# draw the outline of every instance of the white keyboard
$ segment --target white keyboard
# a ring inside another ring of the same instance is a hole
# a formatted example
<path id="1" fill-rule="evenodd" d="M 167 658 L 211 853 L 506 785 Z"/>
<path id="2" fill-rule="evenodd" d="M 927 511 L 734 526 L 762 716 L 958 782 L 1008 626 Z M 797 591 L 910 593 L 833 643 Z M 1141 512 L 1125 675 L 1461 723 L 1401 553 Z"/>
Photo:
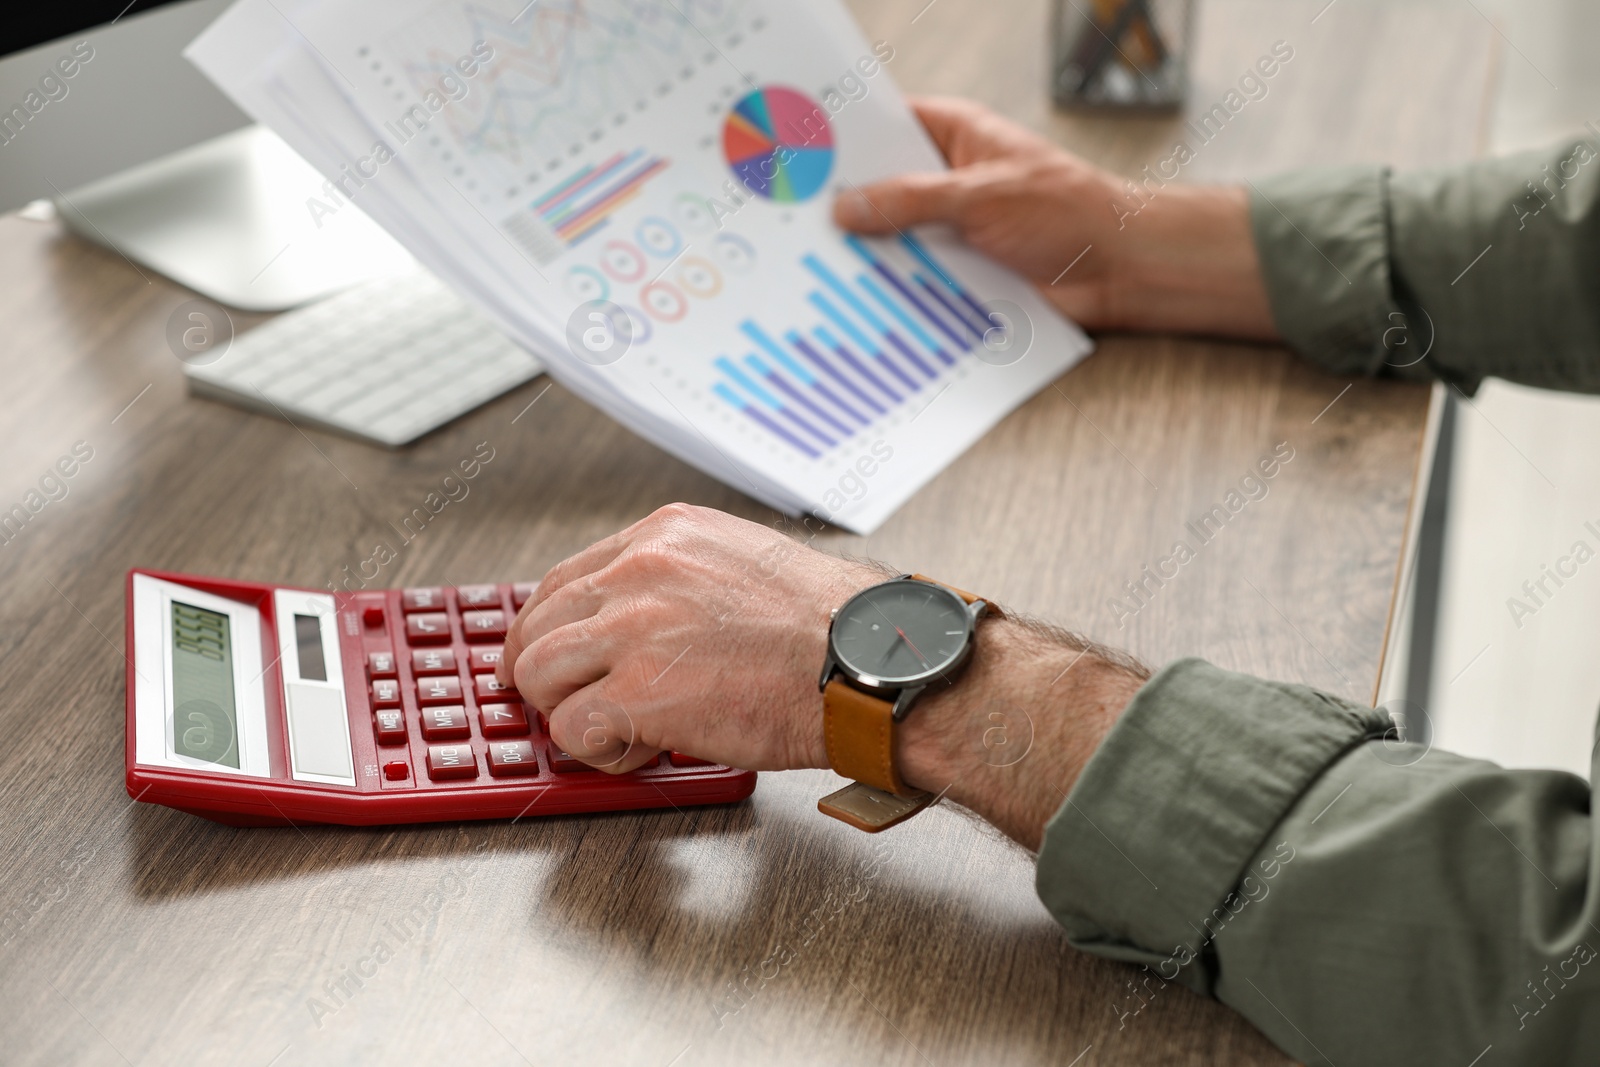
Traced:
<path id="1" fill-rule="evenodd" d="M 422 271 L 366 283 L 310 306 L 287 312 L 236 338 L 227 352 L 213 364 L 185 366 L 191 392 L 394 447 L 407 443 L 540 374 L 543 369 L 537 359 L 507 338 L 430 274 Z"/>

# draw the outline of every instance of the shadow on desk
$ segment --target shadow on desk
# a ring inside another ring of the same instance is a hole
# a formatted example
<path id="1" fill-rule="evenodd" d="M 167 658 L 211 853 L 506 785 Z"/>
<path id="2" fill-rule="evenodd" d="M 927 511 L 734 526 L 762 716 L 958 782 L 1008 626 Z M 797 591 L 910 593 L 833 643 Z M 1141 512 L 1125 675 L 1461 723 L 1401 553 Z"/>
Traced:
<path id="1" fill-rule="evenodd" d="M 482 857 L 504 868 L 473 884 L 474 908 L 491 907 L 508 929 L 508 955 L 496 968 L 518 974 L 524 956 L 531 973 L 554 958 L 584 961 L 606 984 L 652 991 L 628 1006 L 630 1027 L 675 1035 L 712 1059 L 754 1056 L 759 1063 L 822 1051 L 891 1025 L 966 1062 L 1056 1042 L 1105 1045 L 1123 1031 L 1115 1006 L 1130 998 L 1135 969 L 1076 953 L 1042 908 L 1018 909 L 1014 892 L 1017 878 L 1031 878 L 1031 856 L 1019 849 L 990 858 L 977 880 L 955 877 L 980 826 L 947 811 L 929 818 L 917 834 L 845 835 L 796 802 L 809 795 L 810 775 L 764 776 L 766 797 L 726 807 L 543 818 L 519 823 L 462 823 L 366 829 L 316 827 L 237 830 L 145 804 L 132 814 L 132 877 L 139 898 L 159 901 L 297 880 L 318 887 L 342 871 L 340 905 L 396 915 L 421 895 L 361 889 L 359 870 L 428 860 L 428 884 L 438 884 L 439 869 L 462 869 Z M 1139 1029 L 1218 1007 L 1170 986 L 1141 1010 Z M 999 972 L 1045 977 L 998 990 L 975 987 L 974 976 Z M 695 863 L 714 850 L 718 876 L 736 875 L 708 897 Z M 447 956 L 454 926 L 430 933 Z"/>

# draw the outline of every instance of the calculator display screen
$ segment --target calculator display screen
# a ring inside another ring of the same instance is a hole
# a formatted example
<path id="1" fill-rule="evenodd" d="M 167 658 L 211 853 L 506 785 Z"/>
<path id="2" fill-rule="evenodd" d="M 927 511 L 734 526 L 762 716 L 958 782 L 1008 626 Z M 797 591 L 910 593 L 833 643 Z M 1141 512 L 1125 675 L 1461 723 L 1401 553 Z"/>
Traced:
<path id="1" fill-rule="evenodd" d="M 172 667 L 173 747 L 176 754 L 232 768 L 240 767 L 229 620 L 225 614 L 172 601 Z"/>

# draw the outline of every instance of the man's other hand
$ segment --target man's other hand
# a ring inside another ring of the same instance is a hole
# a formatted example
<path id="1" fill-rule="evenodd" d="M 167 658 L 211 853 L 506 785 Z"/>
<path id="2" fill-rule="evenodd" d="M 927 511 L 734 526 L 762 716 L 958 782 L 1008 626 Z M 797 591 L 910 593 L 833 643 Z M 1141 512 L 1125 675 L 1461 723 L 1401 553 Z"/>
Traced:
<path id="1" fill-rule="evenodd" d="M 1086 328 L 1200 333 L 1268 340 L 1276 338 L 1251 228 L 1248 192 L 1236 186 L 1190 186 L 1142 178 L 1136 193 L 1125 182 L 978 104 L 954 98 L 912 98 L 911 105 L 952 169 L 912 173 L 844 191 L 834 203 L 835 223 L 854 232 L 882 235 L 926 222 L 952 225 L 968 243 L 1031 281 L 1058 309 Z"/>

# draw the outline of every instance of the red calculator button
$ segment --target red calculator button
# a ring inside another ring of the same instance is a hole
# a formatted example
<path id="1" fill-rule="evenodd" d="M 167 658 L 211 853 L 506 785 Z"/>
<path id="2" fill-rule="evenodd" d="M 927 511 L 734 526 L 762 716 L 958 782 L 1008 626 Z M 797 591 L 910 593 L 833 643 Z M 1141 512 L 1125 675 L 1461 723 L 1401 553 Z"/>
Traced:
<path id="1" fill-rule="evenodd" d="M 488 760 L 490 775 L 497 777 L 503 777 L 523 775 L 537 775 L 538 765 L 532 745 L 527 741 L 497 741 L 488 744 Z"/>
<path id="2" fill-rule="evenodd" d="M 463 610 L 476 608 L 499 607 L 501 602 L 498 587 L 494 585 L 468 585 L 457 587 L 457 598 Z"/>
<path id="3" fill-rule="evenodd" d="M 460 705 L 423 708 L 419 714 L 424 738 L 429 741 L 462 740 L 469 738 L 471 733 L 464 707 Z"/>
<path id="4" fill-rule="evenodd" d="M 445 602 L 443 590 L 439 587 L 406 588 L 402 594 L 402 604 L 406 613 L 439 611 L 444 608 Z"/>
<path id="5" fill-rule="evenodd" d="M 576 759 L 552 744 L 547 750 L 552 770 L 563 773 L 585 771 L 592 771 L 594 768 Z"/>
<path id="6" fill-rule="evenodd" d="M 521 736 L 530 732 L 528 719 L 524 705 L 520 703 L 484 703 L 479 708 L 482 735 L 487 738 Z"/>
<path id="7" fill-rule="evenodd" d="M 373 681 L 371 685 L 371 693 L 372 701 L 375 707 L 400 706 L 400 688 L 397 680 L 391 679 L 379 679 Z"/>
<path id="8" fill-rule="evenodd" d="M 504 640 L 507 630 L 506 618 L 504 612 L 499 610 L 463 612 L 462 623 L 467 640 L 473 641 Z"/>
<path id="9" fill-rule="evenodd" d="M 520 582 L 513 585 L 513 604 L 518 610 L 533 596 L 536 591 L 538 583 L 532 582 Z"/>
<path id="10" fill-rule="evenodd" d="M 414 644 L 441 644 L 450 642 L 451 634 L 448 615 L 441 613 L 409 614 L 406 619 L 406 633 L 408 641 Z"/>
<path id="11" fill-rule="evenodd" d="M 374 678 L 396 676 L 396 659 L 392 650 L 369 653 L 368 662 L 369 675 Z"/>
<path id="12" fill-rule="evenodd" d="M 424 706 L 458 704 L 462 701 L 460 680 L 452 675 L 419 679 L 416 684 L 418 704 Z"/>
<path id="13" fill-rule="evenodd" d="M 386 779 L 393 781 L 405 780 L 408 776 L 409 770 L 408 764 L 404 761 L 391 761 L 383 764 L 383 772 Z"/>
<path id="14" fill-rule="evenodd" d="M 475 675 L 474 682 L 475 696 L 480 703 L 490 703 L 505 700 L 507 695 L 515 692 L 515 687 L 501 683 L 495 675 L 490 674 Z"/>
<path id="15" fill-rule="evenodd" d="M 709 761 L 672 751 L 669 755 L 669 760 L 672 766 L 681 767 L 707 766 L 712 765 Z"/>
<path id="16" fill-rule="evenodd" d="M 470 666 L 473 674 L 486 673 L 493 673 L 503 658 L 503 647 L 475 647 L 470 650 Z"/>
<path id="17" fill-rule="evenodd" d="M 453 651 L 446 649 L 424 649 L 412 651 L 412 669 L 414 674 L 420 675 L 443 674 L 454 674 L 456 670 L 456 663 Z"/>
<path id="18" fill-rule="evenodd" d="M 430 779 L 474 778 L 479 774 L 471 745 L 460 744 L 458 745 L 430 745 L 427 752 L 427 766 Z"/>
<path id="19" fill-rule="evenodd" d="M 378 606 L 369 606 L 364 609 L 363 614 L 364 625 L 374 629 L 381 628 L 385 622 L 385 614 L 383 608 Z"/>
<path id="20" fill-rule="evenodd" d="M 406 732 L 403 712 L 397 708 L 392 709 L 379 709 L 374 713 L 376 738 L 378 743 L 383 745 L 402 744 L 406 743 Z"/>

